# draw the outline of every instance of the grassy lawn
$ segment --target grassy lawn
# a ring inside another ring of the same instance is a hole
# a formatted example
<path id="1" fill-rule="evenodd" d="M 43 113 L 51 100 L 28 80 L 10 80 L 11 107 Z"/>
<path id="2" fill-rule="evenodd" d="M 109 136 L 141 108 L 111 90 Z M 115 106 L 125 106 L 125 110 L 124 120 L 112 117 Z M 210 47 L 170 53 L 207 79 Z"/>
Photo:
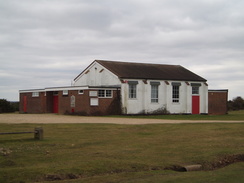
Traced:
<path id="1" fill-rule="evenodd" d="M 172 115 L 140 115 L 142 116 L 138 115 L 118 116 L 108 116 L 111 117 L 115 117 L 132 118 L 142 118 L 155 119 L 159 119 L 176 120 L 216 120 L 233 121 L 244 121 L 244 110 L 240 110 L 238 111 L 229 111 L 228 114 L 222 115 Z"/>
<path id="2" fill-rule="evenodd" d="M 180 165 L 201 164 L 207 167 L 212 163 L 218 163 L 224 156 L 236 154 L 243 154 L 244 150 L 244 123 L 227 124 L 223 123 L 213 124 L 199 124 L 165 124 L 143 125 L 124 125 L 102 124 L 47 124 L 43 125 L 29 124 L 0 124 L 0 132 L 19 131 L 28 131 L 32 130 L 37 126 L 42 126 L 44 129 L 44 140 L 40 141 L 33 140 L 33 134 L 9 135 L 0 135 L 0 182 L 8 183 L 41 182 L 84 182 L 88 183 L 115 182 L 138 183 L 155 182 L 227 182 L 244 182 L 244 162 L 237 163 L 212 171 L 207 170 L 192 172 L 178 172 L 171 170 L 165 170 L 165 168 L 174 165 Z"/>

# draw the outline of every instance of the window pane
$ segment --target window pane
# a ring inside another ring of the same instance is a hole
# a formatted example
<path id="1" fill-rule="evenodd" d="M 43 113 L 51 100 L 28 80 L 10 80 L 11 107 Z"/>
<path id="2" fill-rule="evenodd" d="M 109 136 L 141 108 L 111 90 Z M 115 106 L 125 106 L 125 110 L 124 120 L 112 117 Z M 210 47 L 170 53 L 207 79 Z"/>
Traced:
<path id="1" fill-rule="evenodd" d="M 112 97 L 112 91 L 110 90 L 106 90 L 106 97 Z"/>
<path id="2" fill-rule="evenodd" d="M 199 87 L 192 87 L 192 94 L 199 94 Z"/>
<path id="3" fill-rule="evenodd" d="M 98 97 L 105 97 L 105 90 L 99 90 L 98 93 Z"/>

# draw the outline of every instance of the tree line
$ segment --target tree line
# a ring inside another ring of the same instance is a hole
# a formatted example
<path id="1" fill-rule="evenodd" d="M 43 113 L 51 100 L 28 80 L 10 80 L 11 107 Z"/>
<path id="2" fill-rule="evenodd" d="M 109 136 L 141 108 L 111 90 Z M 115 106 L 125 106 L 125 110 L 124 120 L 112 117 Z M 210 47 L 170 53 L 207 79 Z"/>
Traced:
<path id="1" fill-rule="evenodd" d="M 19 111 L 19 102 L 12 102 L 8 101 L 5 99 L 0 99 L 0 113 L 8 113 L 12 112 Z"/>
<path id="2" fill-rule="evenodd" d="M 244 99 L 242 97 L 238 96 L 238 97 L 233 98 L 233 100 L 229 100 L 227 106 L 228 104 L 228 109 L 229 111 L 238 110 L 243 110 L 244 108 Z"/>

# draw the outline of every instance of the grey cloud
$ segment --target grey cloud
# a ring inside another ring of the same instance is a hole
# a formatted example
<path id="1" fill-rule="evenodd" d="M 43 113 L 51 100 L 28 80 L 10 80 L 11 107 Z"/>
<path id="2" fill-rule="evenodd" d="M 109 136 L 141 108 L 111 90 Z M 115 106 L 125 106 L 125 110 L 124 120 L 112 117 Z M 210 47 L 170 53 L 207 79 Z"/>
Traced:
<path id="1" fill-rule="evenodd" d="M 244 56 L 243 48 L 244 36 L 244 13 L 242 9 L 244 2 L 240 0 L 226 1 L 218 0 L 214 1 L 208 0 L 188 0 L 184 1 L 178 0 L 167 1 L 157 0 L 129 0 L 121 1 L 105 0 L 101 1 L 91 0 L 72 0 L 68 1 L 60 0 L 24 0 L 20 1 L 16 0 L 0 1 L 0 81 L 1 89 L 0 98 L 6 96 L 16 98 L 16 91 L 26 88 L 69 85 L 71 80 L 77 75 L 91 62 L 95 59 L 101 59 L 159 63 L 183 65 L 209 80 L 210 88 L 230 87 L 230 96 L 237 95 L 240 88 L 244 89 L 242 82 L 244 66 L 243 62 Z"/>

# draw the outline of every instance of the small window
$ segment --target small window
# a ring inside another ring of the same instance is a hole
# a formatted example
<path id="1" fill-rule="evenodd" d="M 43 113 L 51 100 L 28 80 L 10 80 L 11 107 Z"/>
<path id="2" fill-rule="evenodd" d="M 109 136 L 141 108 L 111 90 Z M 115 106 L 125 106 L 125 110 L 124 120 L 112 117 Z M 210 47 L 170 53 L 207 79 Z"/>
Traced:
<path id="1" fill-rule="evenodd" d="M 98 97 L 105 97 L 105 90 L 99 90 L 98 93 Z"/>
<path id="2" fill-rule="evenodd" d="M 84 94 L 84 90 L 78 90 L 78 94 Z"/>
<path id="3" fill-rule="evenodd" d="M 39 92 L 32 92 L 32 97 L 39 97 Z"/>
<path id="4" fill-rule="evenodd" d="M 195 86 L 193 86 L 192 89 L 192 95 L 199 95 L 199 87 Z"/>
<path id="5" fill-rule="evenodd" d="M 63 90 L 63 95 L 68 95 L 68 90 Z"/>

